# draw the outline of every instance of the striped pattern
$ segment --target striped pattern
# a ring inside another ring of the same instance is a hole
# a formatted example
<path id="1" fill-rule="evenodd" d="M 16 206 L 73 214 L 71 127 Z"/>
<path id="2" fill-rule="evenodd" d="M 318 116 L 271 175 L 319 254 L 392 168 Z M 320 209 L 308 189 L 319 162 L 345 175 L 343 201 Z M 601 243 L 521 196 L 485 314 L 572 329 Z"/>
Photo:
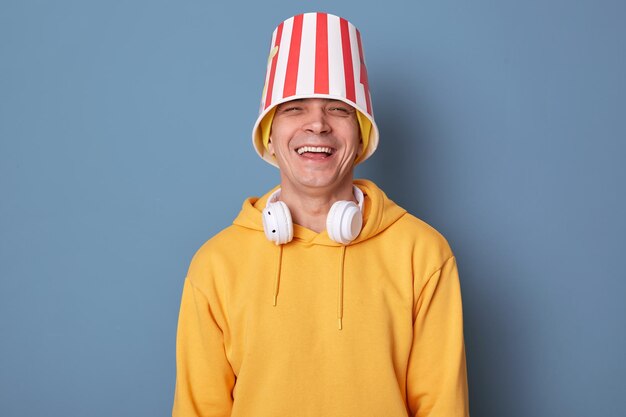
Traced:
<path id="1" fill-rule="evenodd" d="M 374 120 L 367 73 L 360 34 L 356 27 L 346 20 L 335 15 L 323 13 L 307 13 L 295 16 L 284 21 L 274 30 L 271 41 L 264 87 L 258 116 L 252 131 L 252 139 L 255 150 L 266 162 L 278 167 L 275 159 L 269 152 L 266 145 L 268 140 L 275 107 L 279 104 L 293 99 L 317 97 L 341 100 L 358 109 L 357 116 L 362 135 L 368 135 L 363 138 L 364 149 L 356 163 L 361 163 L 371 156 L 377 148 L 379 140 L 379 132 Z"/>
<path id="2" fill-rule="evenodd" d="M 260 110 L 264 112 L 274 104 L 290 97 L 300 97 L 324 95 L 342 98 L 353 103 L 364 113 L 373 118 L 370 94 L 360 35 L 356 27 L 343 18 L 323 13 L 307 13 L 295 16 L 281 23 L 273 33 L 271 48 L 277 47 L 277 52 L 268 61 L 265 87 Z"/>

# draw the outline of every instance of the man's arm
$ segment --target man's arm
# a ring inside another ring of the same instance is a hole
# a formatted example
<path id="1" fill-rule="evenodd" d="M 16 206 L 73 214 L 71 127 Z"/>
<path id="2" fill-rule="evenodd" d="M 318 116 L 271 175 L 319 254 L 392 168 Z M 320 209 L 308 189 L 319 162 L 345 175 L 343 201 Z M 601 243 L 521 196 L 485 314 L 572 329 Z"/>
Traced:
<path id="1" fill-rule="evenodd" d="M 466 365 L 463 332 L 463 323 L 460 287 L 456 262 L 454 256 L 450 256 L 422 285 L 415 289 L 414 322 L 414 338 L 408 365 L 407 384 L 407 398 L 411 416 L 416 417 L 469 417 Z"/>
<path id="2" fill-rule="evenodd" d="M 235 381 L 235 377 L 226 356 L 223 339 L 223 333 L 218 324 L 216 317 L 218 311 L 212 310 L 208 298 L 187 278 L 184 285 L 181 303 L 178 327 L 176 356 L 177 374 L 175 395 L 172 416 L 177 417 L 226 417 L 231 415 L 232 403 L 232 391 Z"/>

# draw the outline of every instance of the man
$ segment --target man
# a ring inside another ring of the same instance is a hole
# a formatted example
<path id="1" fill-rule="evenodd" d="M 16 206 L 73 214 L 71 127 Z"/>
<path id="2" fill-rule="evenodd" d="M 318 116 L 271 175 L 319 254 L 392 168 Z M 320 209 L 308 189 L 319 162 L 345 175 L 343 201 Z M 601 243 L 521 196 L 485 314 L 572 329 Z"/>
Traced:
<path id="1" fill-rule="evenodd" d="M 468 417 L 467 388 L 460 291 L 455 259 L 445 239 L 434 229 L 393 203 L 373 182 L 353 179 L 354 165 L 367 159 L 377 147 L 378 131 L 373 118 L 360 35 L 356 28 L 344 19 L 324 13 L 308 13 L 285 20 L 274 32 L 260 114 L 253 130 L 253 143 L 260 156 L 280 169 L 280 186 L 259 198 L 248 198 L 234 223 L 204 244 L 193 258 L 183 289 L 177 340 L 177 379 L 173 416 L 319 417 L 350 416 L 397 417 L 401 416 Z"/>

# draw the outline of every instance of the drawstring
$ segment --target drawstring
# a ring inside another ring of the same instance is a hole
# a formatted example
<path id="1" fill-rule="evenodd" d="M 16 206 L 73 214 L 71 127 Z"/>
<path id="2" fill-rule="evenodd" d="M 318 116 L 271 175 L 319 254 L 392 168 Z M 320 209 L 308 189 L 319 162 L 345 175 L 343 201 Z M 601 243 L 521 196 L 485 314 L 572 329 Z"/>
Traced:
<path id="1" fill-rule="evenodd" d="M 338 330 L 342 330 L 343 308 L 343 298 L 344 276 L 344 270 L 346 246 L 341 245 L 341 252 L 339 270 L 337 297 L 337 316 Z M 278 260 L 276 268 L 273 297 L 273 306 L 277 306 L 277 298 L 279 290 L 280 276 L 281 275 L 282 263 L 283 245 L 278 245 Z"/>
<path id="2" fill-rule="evenodd" d="M 274 286 L 273 303 L 273 307 L 277 305 L 277 299 L 279 287 L 280 277 L 282 265 L 282 261 L 283 245 L 278 245 L 279 250 L 278 257 L 278 263 L 276 269 L 275 281 Z"/>
<path id="3" fill-rule="evenodd" d="M 342 245 L 340 263 L 339 278 L 338 282 L 337 305 L 338 330 L 342 330 L 343 306 L 343 297 L 344 265 L 346 246 Z"/>

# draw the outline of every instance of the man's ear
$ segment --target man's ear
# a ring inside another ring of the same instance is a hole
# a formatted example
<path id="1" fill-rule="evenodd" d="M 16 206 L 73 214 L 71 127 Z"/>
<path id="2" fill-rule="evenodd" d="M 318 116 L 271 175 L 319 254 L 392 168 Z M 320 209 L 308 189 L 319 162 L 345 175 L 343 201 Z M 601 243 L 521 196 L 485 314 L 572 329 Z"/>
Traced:
<path id="1" fill-rule="evenodd" d="M 268 149 L 271 155 L 275 156 L 275 152 L 272 141 L 271 136 L 270 136 L 268 140 Z"/>

